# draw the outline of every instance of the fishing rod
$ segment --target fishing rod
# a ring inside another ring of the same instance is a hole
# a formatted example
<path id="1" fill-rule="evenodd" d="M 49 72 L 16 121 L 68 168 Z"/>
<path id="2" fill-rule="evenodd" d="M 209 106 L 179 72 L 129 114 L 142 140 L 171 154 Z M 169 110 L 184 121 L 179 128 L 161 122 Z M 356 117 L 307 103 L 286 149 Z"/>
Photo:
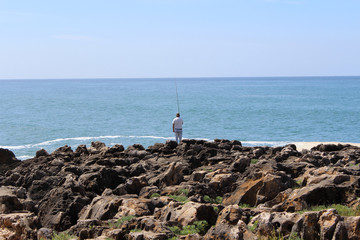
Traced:
<path id="1" fill-rule="evenodd" d="M 178 92 L 176 78 L 175 80 L 176 93 L 177 103 L 178 113 L 180 113 L 179 102 Z"/>

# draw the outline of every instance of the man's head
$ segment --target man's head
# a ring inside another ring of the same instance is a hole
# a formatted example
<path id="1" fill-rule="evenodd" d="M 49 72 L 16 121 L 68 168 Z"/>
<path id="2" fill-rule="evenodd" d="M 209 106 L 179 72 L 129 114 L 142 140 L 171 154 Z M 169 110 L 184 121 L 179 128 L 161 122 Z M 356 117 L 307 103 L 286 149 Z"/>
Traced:
<path id="1" fill-rule="evenodd" d="M 180 113 L 176 113 L 176 117 L 180 117 Z"/>

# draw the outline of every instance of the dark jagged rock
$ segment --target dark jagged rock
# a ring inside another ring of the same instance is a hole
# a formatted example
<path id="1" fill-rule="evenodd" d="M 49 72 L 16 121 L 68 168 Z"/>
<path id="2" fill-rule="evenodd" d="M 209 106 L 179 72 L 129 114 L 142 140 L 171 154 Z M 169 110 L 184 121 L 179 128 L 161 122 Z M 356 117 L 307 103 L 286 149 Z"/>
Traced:
<path id="1" fill-rule="evenodd" d="M 13 169 L 21 163 L 21 161 L 16 159 L 14 153 L 7 149 L 0 148 L 0 174 L 2 175 L 7 171 Z"/>
<path id="2" fill-rule="evenodd" d="M 25 239 L 48 238 L 55 231 L 67 230 L 81 239 L 93 238 L 136 239 L 166 239 L 176 236 L 176 229 L 198 228 L 198 233 L 189 235 L 183 239 L 244 239 L 271 238 L 275 235 L 289 238 L 296 235 L 304 239 L 358 239 L 360 216 L 341 216 L 335 210 L 330 209 L 313 212 L 298 213 L 312 206 L 338 204 L 351 208 L 359 215 L 358 209 L 360 205 L 360 148 L 347 145 L 323 144 L 310 149 L 298 152 L 295 145 L 288 145 L 280 147 L 247 147 L 235 140 L 217 139 L 212 142 L 201 140 L 185 139 L 179 144 L 173 141 L 155 144 L 145 149 L 141 144 L 135 144 L 125 149 L 121 144 L 110 147 L 101 142 L 93 142 L 89 148 L 84 145 L 78 146 L 75 151 L 66 145 L 49 154 L 43 149 L 38 151 L 34 158 L 19 162 L 11 151 L 0 148 L 0 238 Z"/>
<path id="3" fill-rule="evenodd" d="M 36 156 L 37 158 L 43 156 L 45 157 L 50 155 L 48 153 L 45 149 L 40 149 L 42 150 L 38 150 L 36 153 Z"/>
<path id="4" fill-rule="evenodd" d="M 13 162 L 17 160 L 14 154 L 14 153 L 7 149 L 0 148 L 0 164 L 8 164 Z"/>

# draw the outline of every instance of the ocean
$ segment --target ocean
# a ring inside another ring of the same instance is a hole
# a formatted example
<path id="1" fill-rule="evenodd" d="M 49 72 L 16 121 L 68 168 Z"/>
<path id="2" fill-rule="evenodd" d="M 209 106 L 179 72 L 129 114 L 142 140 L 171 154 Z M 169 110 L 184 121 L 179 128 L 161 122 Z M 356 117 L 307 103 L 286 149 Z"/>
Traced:
<path id="1" fill-rule="evenodd" d="M 270 77 L 268 78 L 210 78 L 114 79 L 68 79 L 46 80 L 0 80 L 0 148 L 7 148 L 14 152 L 18 159 L 25 159 L 33 157 L 37 150 L 44 148 L 50 153 L 59 147 L 69 145 L 75 150 L 78 145 L 83 144 L 90 146 L 92 141 L 102 141 L 108 146 L 119 144 L 127 146 L 137 143 L 147 147 L 158 142 L 163 143 L 174 138 L 172 131 L 172 120 L 178 110 L 176 94 L 177 87 L 181 117 L 184 119 L 183 138 L 190 138 L 212 140 L 216 138 L 238 140 L 247 146 L 282 145 L 292 142 L 325 141 L 360 142 L 360 77 Z"/>

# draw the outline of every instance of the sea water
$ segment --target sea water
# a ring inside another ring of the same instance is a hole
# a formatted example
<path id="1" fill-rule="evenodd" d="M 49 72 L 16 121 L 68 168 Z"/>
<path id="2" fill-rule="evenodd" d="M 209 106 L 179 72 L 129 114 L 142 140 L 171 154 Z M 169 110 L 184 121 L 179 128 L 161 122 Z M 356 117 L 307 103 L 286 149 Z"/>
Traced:
<path id="1" fill-rule="evenodd" d="M 18 159 L 26 159 L 34 156 L 37 150 L 44 148 L 50 153 L 60 146 L 69 145 L 75 150 L 78 145 L 83 144 L 89 145 L 94 141 L 102 141 L 108 146 L 119 144 L 127 146 L 137 143 L 147 147 L 158 142 L 163 143 L 174 138 L 172 131 L 172 120 L 178 110 L 176 91 L 177 87 L 180 112 L 184 121 L 183 138 L 205 139 L 210 141 L 216 138 L 235 140 L 239 140 L 245 145 L 280 145 L 292 142 L 311 141 L 327 141 L 360 142 L 360 77 L 275 77 L 271 78 L 233 78 L 139 79 L 79 79 L 37 80 L 0 80 L 0 147 L 12 150 Z"/>

